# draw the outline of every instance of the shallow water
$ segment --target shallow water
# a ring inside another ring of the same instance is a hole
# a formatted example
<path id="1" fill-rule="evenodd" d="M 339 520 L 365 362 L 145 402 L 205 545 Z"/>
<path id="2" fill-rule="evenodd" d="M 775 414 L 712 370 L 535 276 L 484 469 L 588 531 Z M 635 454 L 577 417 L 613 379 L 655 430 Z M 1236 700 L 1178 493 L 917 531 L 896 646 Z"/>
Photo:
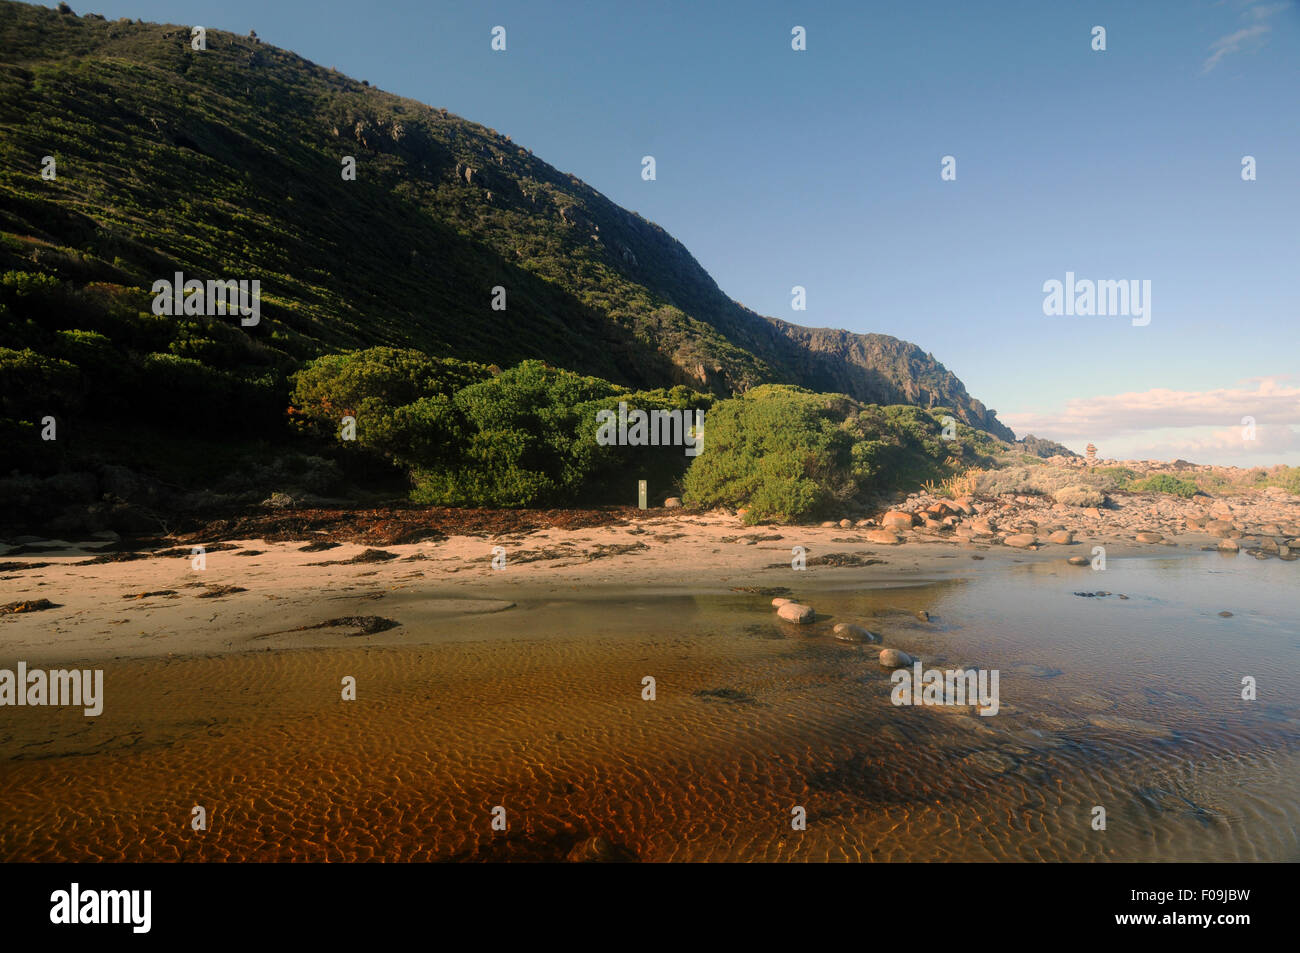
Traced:
<path id="1" fill-rule="evenodd" d="M 777 621 L 768 596 L 742 592 L 564 593 L 515 599 L 516 609 L 449 622 L 428 597 L 404 591 L 385 601 L 383 612 L 433 644 L 376 649 L 340 635 L 338 648 L 105 664 L 106 712 L 94 721 L 67 710 L 7 708 L 0 727 L 0 859 L 546 860 L 562 858 L 578 840 L 599 833 L 643 860 L 1300 860 L 1300 581 L 1295 564 L 1216 555 L 1110 561 L 1105 573 L 1039 561 L 921 583 L 867 589 L 873 569 L 763 575 L 818 608 L 818 622 L 801 628 Z M 989 718 L 950 708 L 892 706 L 889 677 L 870 647 L 839 644 L 829 634 L 839 620 L 861 623 L 936 669 L 971 664 L 1000 671 L 1000 713 Z M 207 808 L 208 830 L 191 830 L 191 807 Z M 357 701 L 339 699 L 344 675 L 357 679 Z M 1258 700 L 1242 701 L 1242 677 L 1258 679 Z M 504 806 L 507 831 L 492 830 L 492 809 Z M 807 830 L 791 829 L 794 807 L 806 809 Z M 656 699 L 642 700 L 642 678 L 656 678 Z M 1097 806 L 1106 809 L 1106 830 L 1091 828 Z"/>

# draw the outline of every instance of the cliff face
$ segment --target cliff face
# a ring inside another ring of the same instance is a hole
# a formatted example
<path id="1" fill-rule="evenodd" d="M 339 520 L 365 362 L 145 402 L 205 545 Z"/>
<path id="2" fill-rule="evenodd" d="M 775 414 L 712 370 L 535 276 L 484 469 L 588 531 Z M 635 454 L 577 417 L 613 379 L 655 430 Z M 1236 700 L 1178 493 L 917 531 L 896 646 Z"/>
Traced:
<path id="1" fill-rule="evenodd" d="M 208 29 L 206 51 L 191 50 L 189 27 L 115 21 L 2 2 L 0 20 L 0 269 L 43 270 L 76 280 L 143 287 L 178 270 L 197 277 L 261 278 L 265 301 L 258 336 L 297 358 L 371 343 L 407 346 L 502 365 L 528 357 L 640 387 L 685 383 L 722 395 L 772 381 L 846 393 L 863 401 L 943 406 L 969 424 L 1009 440 L 1013 435 L 940 364 L 915 346 L 887 336 L 804 328 L 753 313 L 725 295 L 683 245 L 666 232 L 494 131 L 436 108 L 385 93 L 257 40 Z M 39 173 L 44 155 L 58 159 L 58 178 L 44 181 Z M 497 286 L 507 290 L 504 311 L 490 306 Z M 355 160 L 355 179 L 343 175 L 347 156 Z"/>

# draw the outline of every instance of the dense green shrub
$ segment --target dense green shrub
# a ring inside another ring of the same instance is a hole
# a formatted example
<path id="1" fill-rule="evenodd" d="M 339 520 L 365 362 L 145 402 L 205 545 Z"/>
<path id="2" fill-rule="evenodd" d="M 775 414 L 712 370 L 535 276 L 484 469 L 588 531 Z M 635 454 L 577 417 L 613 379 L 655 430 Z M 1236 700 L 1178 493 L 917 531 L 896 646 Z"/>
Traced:
<path id="1" fill-rule="evenodd" d="M 1133 492 L 1152 493 L 1164 493 L 1189 498 L 1195 495 L 1199 489 L 1196 483 L 1166 474 L 1155 474 L 1142 481 L 1131 483 L 1128 488 Z"/>
<path id="2" fill-rule="evenodd" d="M 1116 466 L 1110 467 L 1096 468 L 1090 472 L 1110 480 L 1114 489 L 1127 489 L 1139 476 L 1137 472 L 1127 467 Z"/>
<path id="3" fill-rule="evenodd" d="M 816 394 L 789 385 L 762 385 L 737 398 L 721 401 L 713 407 L 706 422 L 704 450 L 688 471 L 684 482 L 685 501 L 698 506 L 732 505 L 748 507 L 748 521 L 770 520 L 787 521 L 814 515 L 856 492 L 852 436 L 841 426 L 852 404 L 846 398 Z"/>
<path id="4" fill-rule="evenodd" d="M 1005 448 L 998 440 L 962 425 L 945 429 L 946 410 L 896 405 L 863 405 L 842 395 L 817 394 L 789 385 L 765 385 L 715 405 L 708 419 L 704 451 L 687 473 L 684 483 L 686 501 L 697 506 L 727 505 L 747 508 L 748 522 L 801 520 L 839 512 L 847 503 L 864 500 L 870 493 L 920 485 L 923 481 L 943 479 Z"/>
<path id="5" fill-rule="evenodd" d="M 625 402 L 631 408 L 691 410 L 707 406 L 709 398 L 683 387 L 637 393 L 597 378 L 582 376 L 530 360 L 498 373 L 484 366 L 383 347 L 318 358 L 293 377 L 292 416 L 321 433 L 337 433 L 344 413 L 356 417 L 356 449 L 379 454 L 410 472 L 413 500 L 420 503 L 506 507 L 635 500 L 635 480 L 647 479 L 657 492 L 672 485 L 689 461 L 682 447 L 601 446 L 597 440 L 597 412 Z"/>

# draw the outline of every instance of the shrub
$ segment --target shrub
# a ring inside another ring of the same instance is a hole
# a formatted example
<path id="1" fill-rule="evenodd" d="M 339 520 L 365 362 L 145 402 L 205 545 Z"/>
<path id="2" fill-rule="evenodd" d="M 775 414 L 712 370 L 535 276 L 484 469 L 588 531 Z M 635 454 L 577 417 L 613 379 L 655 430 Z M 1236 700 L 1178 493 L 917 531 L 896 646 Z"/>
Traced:
<path id="1" fill-rule="evenodd" d="M 1133 492 L 1154 493 L 1165 493 L 1189 498 L 1195 495 L 1200 488 L 1193 482 L 1174 477 L 1168 474 L 1155 474 L 1142 481 L 1133 483 L 1129 487 Z"/>
<path id="2" fill-rule="evenodd" d="M 344 413 L 357 418 L 357 446 L 403 467 L 411 477 L 413 501 L 441 505 L 517 507 L 635 499 L 635 479 L 646 479 L 658 492 L 678 479 L 689 460 L 682 447 L 626 447 L 598 445 L 596 412 L 626 401 L 631 409 L 703 409 L 711 399 L 684 387 L 636 393 L 606 381 L 526 361 L 505 372 L 459 361 L 430 357 L 419 352 L 377 348 L 317 359 L 295 376 L 291 414 L 305 426 L 325 434 L 335 432 Z"/>
<path id="3" fill-rule="evenodd" d="M 1277 469 L 1269 478 L 1269 484 L 1280 487 L 1293 494 L 1300 494 L 1300 467 L 1288 467 L 1284 466 Z"/>
<path id="4" fill-rule="evenodd" d="M 1054 497 L 1055 501 L 1066 505 L 1085 507 L 1101 507 L 1106 501 L 1105 495 L 1095 487 L 1076 484 L 1060 488 L 1055 492 Z"/>
<path id="5" fill-rule="evenodd" d="M 1136 471 L 1126 467 L 1115 466 L 1115 467 L 1096 468 L 1092 473 L 1108 481 L 1114 489 L 1125 489 L 1140 476 Z"/>
<path id="6" fill-rule="evenodd" d="M 863 405 L 843 395 L 817 394 L 789 385 L 763 385 L 737 398 L 717 403 L 710 414 L 705 449 L 686 474 L 684 501 L 698 506 L 725 505 L 747 507 L 747 521 L 789 521 L 812 518 L 867 499 L 870 494 L 886 490 L 915 487 L 927 481 L 943 481 L 968 468 L 990 462 L 990 456 L 1006 447 L 988 434 L 963 426 L 946 432 L 943 420 L 952 414 L 943 408 L 926 409 L 901 405 Z"/>
<path id="7" fill-rule="evenodd" d="M 840 427 L 844 412 L 836 413 L 835 404 L 847 399 L 815 394 L 789 385 L 763 385 L 733 399 L 721 401 L 710 412 L 706 427 L 705 449 L 685 474 L 684 501 L 695 506 L 746 505 L 749 523 L 766 520 L 788 521 L 812 516 L 856 490 L 852 437 Z"/>
<path id="8" fill-rule="evenodd" d="M 0 347 L 0 412 L 7 417 L 22 418 L 75 408 L 79 404 L 80 378 L 76 367 L 67 361 L 41 355 L 31 349 L 16 350 Z"/>

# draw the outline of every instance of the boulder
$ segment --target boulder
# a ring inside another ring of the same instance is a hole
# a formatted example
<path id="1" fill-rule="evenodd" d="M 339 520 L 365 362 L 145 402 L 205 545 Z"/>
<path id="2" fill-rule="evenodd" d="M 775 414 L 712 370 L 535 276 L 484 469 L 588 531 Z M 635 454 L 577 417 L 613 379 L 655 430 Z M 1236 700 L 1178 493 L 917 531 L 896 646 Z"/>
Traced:
<path id="1" fill-rule="evenodd" d="M 792 602 L 787 602 L 778 607 L 778 616 L 786 621 L 798 624 L 805 624 L 813 621 L 816 612 L 812 607 Z"/>
<path id="2" fill-rule="evenodd" d="M 1207 522 L 1204 528 L 1206 532 L 1213 536 L 1224 538 L 1229 538 L 1233 536 L 1239 536 L 1240 534 L 1235 525 L 1231 521 L 1220 519 L 1214 519 Z"/>
<path id="3" fill-rule="evenodd" d="M 1003 541 L 1005 545 L 1017 548 L 1027 548 L 1033 546 L 1036 542 L 1036 538 L 1033 534 L 1025 533 L 1021 533 L 1006 537 Z"/>
<path id="4" fill-rule="evenodd" d="M 681 508 L 683 504 L 681 499 L 677 497 L 669 497 L 664 500 L 664 507 L 670 509 Z"/>
<path id="5" fill-rule="evenodd" d="M 1139 531 L 1136 535 L 1137 541 L 1141 543 L 1153 544 L 1160 543 L 1164 540 L 1161 533 L 1150 531 Z"/>
<path id="6" fill-rule="evenodd" d="M 1078 566 L 1087 566 L 1091 563 L 1088 558 L 1083 556 L 1071 556 L 1067 561 L 1069 565 Z"/>
<path id="7" fill-rule="evenodd" d="M 865 536 L 870 542 L 887 545 L 893 545 L 902 542 L 902 538 L 897 534 L 889 530 L 881 529 L 874 529 L 866 532 Z"/>
<path id="8" fill-rule="evenodd" d="M 1051 533 L 1048 537 L 1048 541 L 1055 544 L 1061 544 L 1066 545 L 1074 543 L 1074 535 L 1073 531 L 1067 530 L 1058 530 Z"/>
<path id="9" fill-rule="evenodd" d="M 913 514 L 901 511 L 894 510 L 886 513 L 880 520 L 880 524 L 884 529 L 903 530 L 910 529 L 920 521 Z"/>
<path id="10" fill-rule="evenodd" d="M 890 668 L 897 668 L 911 666 L 915 660 L 908 654 L 900 650 L 892 648 L 886 648 L 881 651 L 879 657 L 879 662 L 883 667 Z"/>
<path id="11" fill-rule="evenodd" d="M 792 602 L 794 600 L 780 597 L 772 599 L 771 603 L 772 607 L 777 608 Z"/>
<path id="12" fill-rule="evenodd" d="M 839 623 L 834 626 L 833 635 L 838 640 L 850 643 L 875 643 L 880 641 L 880 636 L 860 626 L 846 623 Z"/>

